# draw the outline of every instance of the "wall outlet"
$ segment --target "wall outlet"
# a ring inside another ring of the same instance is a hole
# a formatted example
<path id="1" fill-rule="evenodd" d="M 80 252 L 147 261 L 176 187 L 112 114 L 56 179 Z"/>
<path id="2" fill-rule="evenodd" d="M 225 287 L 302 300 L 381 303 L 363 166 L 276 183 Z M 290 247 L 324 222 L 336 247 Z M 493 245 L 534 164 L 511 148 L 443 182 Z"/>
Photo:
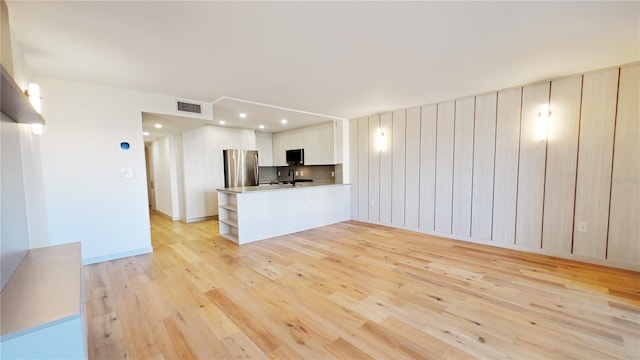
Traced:
<path id="1" fill-rule="evenodd" d="M 277 176 L 281 176 L 281 174 L 279 170 L 277 173 Z"/>
<path id="2" fill-rule="evenodd" d="M 331 177 L 335 177 L 335 172 L 333 171 L 331 171 Z"/>
<path id="3" fill-rule="evenodd" d="M 300 172 L 300 176 L 304 176 L 304 172 L 301 170 Z"/>
<path id="4" fill-rule="evenodd" d="M 298 171 L 295 171 L 295 175 L 298 176 Z"/>
<path id="5" fill-rule="evenodd" d="M 581 232 L 587 232 L 587 226 L 586 222 L 579 222 L 578 225 L 578 231 Z"/>

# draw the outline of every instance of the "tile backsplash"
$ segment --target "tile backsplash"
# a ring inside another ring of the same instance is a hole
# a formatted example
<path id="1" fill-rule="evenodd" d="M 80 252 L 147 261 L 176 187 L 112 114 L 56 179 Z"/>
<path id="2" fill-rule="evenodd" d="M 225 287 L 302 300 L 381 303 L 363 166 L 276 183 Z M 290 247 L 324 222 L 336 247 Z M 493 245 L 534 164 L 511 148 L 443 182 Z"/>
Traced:
<path id="1" fill-rule="evenodd" d="M 318 165 L 316 166 L 304 166 L 282 167 L 259 167 L 259 179 L 261 183 L 269 182 L 274 180 L 283 181 L 292 179 L 287 174 L 290 168 L 292 168 L 298 172 L 297 179 L 311 179 L 315 182 L 336 183 L 336 165 Z M 279 170 L 280 176 L 277 175 Z"/>

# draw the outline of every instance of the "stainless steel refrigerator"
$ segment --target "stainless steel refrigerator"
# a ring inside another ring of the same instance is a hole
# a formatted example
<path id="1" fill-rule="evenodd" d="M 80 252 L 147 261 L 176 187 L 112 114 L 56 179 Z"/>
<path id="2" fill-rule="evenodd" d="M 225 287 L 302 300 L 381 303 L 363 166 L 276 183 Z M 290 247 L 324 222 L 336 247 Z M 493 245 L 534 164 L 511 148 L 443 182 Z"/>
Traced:
<path id="1" fill-rule="evenodd" d="M 225 188 L 248 186 L 257 186 L 259 182 L 258 169 L 258 151 L 252 150 L 245 150 L 228 149 L 223 150 L 224 168 Z"/>

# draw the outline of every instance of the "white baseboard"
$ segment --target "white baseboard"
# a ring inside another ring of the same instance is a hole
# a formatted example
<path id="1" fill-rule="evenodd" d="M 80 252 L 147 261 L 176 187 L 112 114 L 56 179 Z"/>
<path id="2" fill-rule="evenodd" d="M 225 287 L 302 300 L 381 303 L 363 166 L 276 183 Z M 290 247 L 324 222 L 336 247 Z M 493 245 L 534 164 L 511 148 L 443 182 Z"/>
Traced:
<path id="1" fill-rule="evenodd" d="M 83 265 L 86 265 L 113 260 L 133 256 L 151 253 L 153 252 L 153 247 L 146 247 L 122 252 L 120 252 L 106 255 L 95 257 L 83 259 Z"/>
<path id="2" fill-rule="evenodd" d="M 203 221 L 210 220 L 216 220 L 218 219 L 218 215 L 214 215 L 210 216 L 200 217 L 194 218 L 190 218 L 183 222 L 187 223 L 190 223 Z"/>

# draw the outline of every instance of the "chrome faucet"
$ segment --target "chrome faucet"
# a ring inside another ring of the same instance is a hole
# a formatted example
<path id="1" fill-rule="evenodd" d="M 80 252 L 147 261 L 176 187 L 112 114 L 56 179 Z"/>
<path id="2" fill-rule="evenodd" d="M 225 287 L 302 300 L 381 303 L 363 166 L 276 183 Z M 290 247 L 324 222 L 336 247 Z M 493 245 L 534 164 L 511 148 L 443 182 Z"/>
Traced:
<path id="1" fill-rule="evenodd" d="M 293 168 L 290 168 L 288 172 L 288 176 L 292 176 L 292 185 L 295 186 L 295 172 Z"/>

